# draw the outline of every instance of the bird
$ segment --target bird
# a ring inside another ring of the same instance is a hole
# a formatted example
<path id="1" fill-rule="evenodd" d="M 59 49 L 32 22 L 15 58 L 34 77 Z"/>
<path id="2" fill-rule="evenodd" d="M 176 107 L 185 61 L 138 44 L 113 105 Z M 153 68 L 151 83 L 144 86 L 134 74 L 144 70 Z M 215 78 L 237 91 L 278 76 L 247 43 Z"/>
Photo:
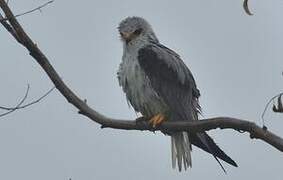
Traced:
<path id="1" fill-rule="evenodd" d="M 153 127 L 157 127 L 165 121 L 197 121 L 201 112 L 201 108 L 199 102 L 200 92 L 196 85 L 195 80 L 191 72 L 179 55 L 174 51 L 160 43 L 152 27 L 143 17 L 131 16 L 122 20 L 118 25 L 118 29 L 123 46 L 123 50 L 122 61 L 119 66 L 117 77 L 120 85 L 126 96 L 127 102 L 133 107 L 134 111 L 141 114 Z M 183 170 L 182 165 L 186 171 L 192 164 L 192 160 L 191 153 L 193 145 L 211 154 L 217 161 L 225 173 L 227 172 L 219 160 L 220 159 L 237 168 L 237 163 L 227 155 L 218 147 L 214 141 L 206 132 L 190 133 L 189 131 L 179 132 L 168 131 L 164 132 L 171 137 L 171 152 L 172 166 L 175 170 L 177 164 L 179 172 Z"/>

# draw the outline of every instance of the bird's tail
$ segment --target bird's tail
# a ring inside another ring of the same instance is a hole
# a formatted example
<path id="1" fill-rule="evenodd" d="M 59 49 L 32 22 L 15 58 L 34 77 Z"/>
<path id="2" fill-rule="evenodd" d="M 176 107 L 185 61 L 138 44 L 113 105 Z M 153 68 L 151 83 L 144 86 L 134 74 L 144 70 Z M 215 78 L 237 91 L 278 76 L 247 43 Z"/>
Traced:
<path id="1" fill-rule="evenodd" d="M 225 173 L 226 173 L 225 169 L 224 168 L 218 159 L 219 158 L 233 166 L 237 167 L 237 166 L 236 162 L 232 159 L 223 151 L 222 151 L 208 134 L 204 132 L 205 133 L 190 134 L 189 137 L 192 144 L 196 146 L 213 155 Z"/>
<path id="2" fill-rule="evenodd" d="M 179 132 L 171 135 L 171 144 L 172 162 L 172 166 L 175 170 L 176 166 L 176 162 L 177 163 L 179 171 L 183 170 L 182 169 L 182 164 L 184 164 L 184 169 L 186 170 L 187 168 L 192 166 L 191 151 L 191 144 L 189 140 L 188 133 L 186 132 Z"/>

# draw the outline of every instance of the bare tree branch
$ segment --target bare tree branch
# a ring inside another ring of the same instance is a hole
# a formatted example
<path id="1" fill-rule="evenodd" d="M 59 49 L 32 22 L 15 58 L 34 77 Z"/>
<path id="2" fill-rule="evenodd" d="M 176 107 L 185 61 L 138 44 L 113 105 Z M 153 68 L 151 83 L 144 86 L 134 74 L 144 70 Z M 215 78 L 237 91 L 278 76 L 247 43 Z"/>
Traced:
<path id="1" fill-rule="evenodd" d="M 29 91 L 30 87 L 28 83 L 28 86 L 24 96 L 15 108 L 12 109 L 5 113 L 1 114 L 0 113 L 0 117 L 2 117 L 11 113 L 18 109 L 24 102 L 28 96 Z"/>
<path id="2" fill-rule="evenodd" d="M 0 14 L 0 22 L 5 28 L 18 42 L 22 44 L 22 43 L 18 37 L 17 33 L 15 31 L 11 25 L 7 22 L 8 18 L 6 16 L 6 18 L 1 15 L 1 12 Z M 42 8 L 54 2 L 54 0 L 50 0 L 52 1 L 49 1 L 33 9 L 17 15 L 14 16 L 17 17 L 31 13 L 37 10 L 41 11 Z M 8 0 L 7 0 L 7 6 L 9 2 Z"/>
<path id="3" fill-rule="evenodd" d="M 53 87 L 40 97 L 39 98 L 24 105 L 20 105 L 24 103 L 19 104 L 21 103 L 19 103 L 16 107 L 8 107 L 0 106 L 0 109 L 8 111 L 12 111 L 11 112 L 7 112 L 3 114 L 0 114 L 0 118 L 1 117 L 10 113 L 16 110 L 26 108 L 39 102 L 42 100 L 52 92 L 55 88 L 56 87 Z M 25 101 L 27 97 L 26 97 L 28 94 L 30 87 L 28 85 L 27 92 L 26 91 L 27 95 L 20 101 L 24 100 L 22 101 Z"/>
<path id="4" fill-rule="evenodd" d="M 102 125 L 102 128 L 109 128 L 129 130 L 146 130 L 153 131 L 157 130 L 184 131 L 196 132 L 207 131 L 213 129 L 219 128 L 224 129 L 230 128 L 238 131 L 242 131 L 249 132 L 251 138 L 255 138 L 260 139 L 273 146 L 279 150 L 283 152 L 283 139 L 266 129 L 258 126 L 255 123 L 244 120 L 234 118 L 224 117 L 220 117 L 190 122 L 192 121 L 184 122 L 165 122 L 160 126 L 154 129 L 149 125 L 147 121 L 140 121 L 122 120 L 109 118 L 99 113 L 87 105 L 86 102 L 79 98 L 63 81 L 50 63 L 46 56 L 44 54 L 30 38 L 23 29 L 14 16 L 12 12 L 4 0 L 0 0 L 0 7 L 4 12 L 8 19 L 11 25 L 15 31 L 19 39 L 21 44 L 28 50 L 30 54 L 40 65 L 54 84 L 55 86 L 66 99 L 70 103 L 79 109 L 79 113 L 84 115 L 93 121 Z"/>
<path id="5" fill-rule="evenodd" d="M 264 117 L 269 106 L 277 97 L 278 99 L 278 106 L 277 108 L 274 104 L 273 109 L 274 112 L 278 112 L 283 113 L 283 109 L 281 99 L 281 95 L 282 97 L 283 93 L 280 93 L 274 96 L 269 100 L 265 106 L 264 110 L 261 116 L 261 118 L 264 125 L 265 123 L 265 119 Z"/>
<path id="6" fill-rule="evenodd" d="M 277 98 L 277 105 L 273 104 L 273 112 L 278 113 L 283 113 L 283 109 L 282 98 L 283 93 L 281 93 Z"/>
<path id="7" fill-rule="evenodd" d="M 38 10 L 39 11 L 41 12 L 41 9 L 46 6 L 54 2 L 54 0 L 51 0 L 47 2 L 31 10 L 18 14 L 13 17 L 19 17 L 24 15 L 29 14 Z M 9 19 L 6 17 L 7 18 L 1 17 L 0 16 L 0 21 L 5 21 Z M 8 0 L 7 3 L 8 5 Z"/>
<path id="8" fill-rule="evenodd" d="M 11 25 L 6 21 L 2 20 L 1 19 L 5 19 L 4 18 L 1 14 L 2 13 L 0 13 L 0 22 L 9 33 L 20 43 L 21 43 L 15 31 Z"/>
<path id="9" fill-rule="evenodd" d="M 244 0 L 243 5 L 243 7 L 246 13 L 251 16 L 253 15 L 250 10 L 248 4 L 248 0 Z"/>

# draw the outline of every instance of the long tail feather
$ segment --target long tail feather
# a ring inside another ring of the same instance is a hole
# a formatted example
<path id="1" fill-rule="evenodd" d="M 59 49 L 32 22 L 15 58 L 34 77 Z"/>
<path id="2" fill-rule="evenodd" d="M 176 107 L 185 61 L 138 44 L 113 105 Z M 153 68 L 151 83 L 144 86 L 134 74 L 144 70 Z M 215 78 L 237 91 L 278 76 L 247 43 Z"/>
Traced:
<path id="1" fill-rule="evenodd" d="M 175 133 L 171 135 L 171 144 L 172 162 L 172 167 L 175 168 L 176 168 L 176 164 L 178 164 L 178 168 L 180 172 L 182 169 L 182 163 L 184 166 L 185 171 L 187 168 L 192 166 L 191 157 L 191 146 L 187 132 L 178 132 L 180 133 Z"/>
<path id="2" fill-rule="evenodd" d="M 209 135 L 205 133 L 199 133 L 197 134 L 191 134 L 189 135 L 191 143 L 196 146 L 209 153 L 212 154 L 217 161 L 220 165 L 224 172 L 226 172 L 219 160 L 216 158 L 219 158 L 233 166 L 238 167 L 238 166 L 234 160 L 230 158 L 227 154 L 220 149 Z"/>

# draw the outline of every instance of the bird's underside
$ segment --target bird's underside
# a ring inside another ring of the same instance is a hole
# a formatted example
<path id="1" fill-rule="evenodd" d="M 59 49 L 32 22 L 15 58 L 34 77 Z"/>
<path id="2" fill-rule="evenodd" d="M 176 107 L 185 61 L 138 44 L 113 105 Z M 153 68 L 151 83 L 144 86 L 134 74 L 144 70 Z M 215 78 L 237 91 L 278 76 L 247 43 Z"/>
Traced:
<path id="1" fill-rule="evenodd" d="M 131 104 L 135 111 L 139 112 L 155 127 L 164 121 L 191 121 L 198 120 L 198 115 L 200 108 L 198 101 L 200 94 L 193 77 L 190 71 L 181 59 L 180 56 L 170 49 L 159 43 L 150 25 L 144 19 L 137 17 L 128 17 L 120 23 L 119 30 L 124 47 L 124 51 L 122 61 L 118 73 L 119 84 L 121 85 L 129 103 Z M 174 132 L 165 132 L 171 136 L 172 164 L 174 168 L 178 164 L 178 169 L 181 171 L 183 165 L 185 169 L 191 166 L 191 144 L 196 146 L 213 155 L 224 171 L 225 170 L 217 158 L 219 158 L 236 167 L 238 165 L 218 147 L 212 139 L 206 133 Z"/>

